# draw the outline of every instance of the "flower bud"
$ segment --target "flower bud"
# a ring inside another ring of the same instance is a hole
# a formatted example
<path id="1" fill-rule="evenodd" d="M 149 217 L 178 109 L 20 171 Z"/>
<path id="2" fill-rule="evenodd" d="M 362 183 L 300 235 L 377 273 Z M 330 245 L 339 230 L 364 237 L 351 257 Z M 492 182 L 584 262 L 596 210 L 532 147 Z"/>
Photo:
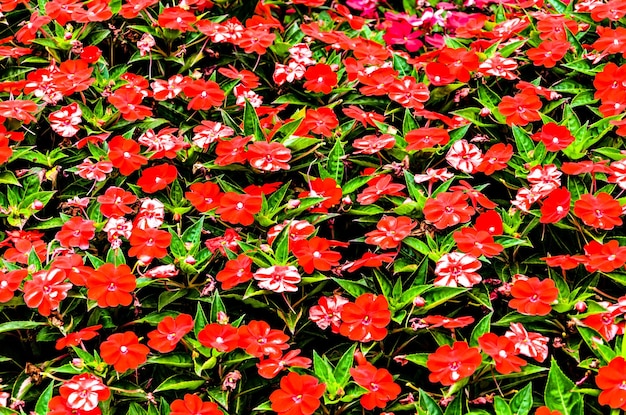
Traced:
<path id="1" fill-rule="evenodd" d="M 40 210 L 44 207 L 43 203 L 39 200 L 34 200 L 31 205 L 31 209 L 36 210 Z"/>
<path id="2" fill-rule="evenodd" d="M 426 303 L 424 298 L 420 296 L 418 296 L 413 299 L 413 306 L 416 307 L 424 307 Z"/>
<path id="3" fill-rule="evenodd" d="M 485 117 L 491 114 L 491 110 L 489 109 L 490 108 L 484 107 L 480 110 L 479 114 L 481 117 Z"/>
<path id="4" fill-rule="evenodd" d="M 293 200 L 289 200 L 287 204 L 287 209 L 294 209 L 300 206 L 301 202 L 299 199 L 291 199 Z"/>
<path id="5" fill-rule="evenodd" d="M 583 301 L 577 301 L 574 307 L 579 313 L 583 313 L 587 310 L 587 306 L 585 302 Z"/>

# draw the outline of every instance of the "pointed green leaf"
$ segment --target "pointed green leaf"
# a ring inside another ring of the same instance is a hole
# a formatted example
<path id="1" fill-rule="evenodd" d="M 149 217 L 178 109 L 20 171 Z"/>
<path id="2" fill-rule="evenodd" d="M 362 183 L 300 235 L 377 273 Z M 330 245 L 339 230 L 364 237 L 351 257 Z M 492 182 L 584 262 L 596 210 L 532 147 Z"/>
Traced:
<path id="1" fill-rule="evenodd" d="M 574 391 L 575 385 L 562 371 L 553 357 L 552 359 L 544 394 L 545 398 L 545 404 L 552 410 L 556 410 L 560 411 L 562 415 L 583 415 L 583 400 L 581 394 Z"/>

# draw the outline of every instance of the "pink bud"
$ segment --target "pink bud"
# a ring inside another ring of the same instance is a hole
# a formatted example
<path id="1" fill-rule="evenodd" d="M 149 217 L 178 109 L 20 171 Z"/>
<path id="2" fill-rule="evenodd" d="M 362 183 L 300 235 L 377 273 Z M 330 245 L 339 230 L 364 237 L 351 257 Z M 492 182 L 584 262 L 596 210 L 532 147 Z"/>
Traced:
<path id="1" fill-rule="evenodd" d="M 414 298 L 413 302 L 413 306 L 416 307 L 424 307 L 426 303 L 424 298 L 420 296 L 418 296 Z"/>
<path id="2" fill-rule="evenodd" d="M 43 203 L 39 200 L 34 200 L 31 205 L 31 209 L 36 210 L 40 210 L 44 207 Z"/>
<path id="3" fill-rule="evenodd" d="M 293 200 L 289 200 L 287 204 L 287 209 L 294 209 L 300 206 L 301 202 L 300 200 L 296 199 L 291 199 Z"/>
<path id="4" fill-rule="evenodd" d="M 485 117 L 491 114 L 491 110 L 488 108 L 484 107 L 480 110 L 479 114 L 481 117 Z"/>
<path id="5" fill-rule="evenodd" d="M 587 310 L 587 306 L 585 302 L 583 301 L 579 301 L 575 304 L 575 308 L 579 313 L 583 313 Z"/>

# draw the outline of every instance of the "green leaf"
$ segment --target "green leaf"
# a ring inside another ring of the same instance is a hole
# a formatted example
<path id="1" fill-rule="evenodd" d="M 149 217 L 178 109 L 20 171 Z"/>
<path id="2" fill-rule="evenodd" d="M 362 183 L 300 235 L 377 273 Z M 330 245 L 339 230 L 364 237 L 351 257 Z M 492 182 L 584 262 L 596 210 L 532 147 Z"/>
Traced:
<path id="1" fill-rule="evenodd" d="M 127 415 L 147 415 L 147 411 L 141 407 L 138 403 L 134 402 L 132 402 L 129 407 L 127 413 Z"/>
<path id="2" fill-rule="evenodd" d="M 363 294 L 371 291 L 368 286 L 353 281 L 337 278 L 332 279 L 343 288 L 347 292 L 355 298 Z"/>
<path id="3" fill-rule="evenodd" d="M 552 410 L 556 410 L 560 411 L 562 415 L 583 415 L 583 400 L 581 394 L 573 391 L 575 385 L 562 371 L 553 357 L 552 360 L 544 393 L 545 399 L 545 404 Z"/>
<path id="4" fill-rule="evenodd" d="M 160 355 L 150 357 L 147 361 L 148 364 L 156 364 L 165 365 L 169 367 L 192 367 L 193 363 L 191 357 L 187 354 L 180 353 L 176 354 Z"/>
<path id="5" fill-rule="evenodd" d="M 405 359 L 411 362 L 423 367 L 427 367 L 427 362 L 429 355 L 429 353 L 416 353 L 412 354 L 405 355 Z"/>
<path id="6" fill-rule="evenodd" d="M 33 329 L 37 327 L 47 325 L 43 322 L 25 321 L 11 321 L 4 323 L 0 324 L 0 333 L 3 333 L 16 330 L 24 330 Z"/>
<path id="7" fill-rule="evenodd" d="M 264 135 L 260 125 L 259 119 L 255 109 L 247 99 L 246 101 L 244 109 L 243 123 L 244 121 L 243 128 L 244 134 L 247 136 L 253 135 L 256 141 L 261 141 L 265 140 Z"/>
<path id="8" fill-rule="evenodd" d="M 443 415 L 443 412 L 435 400 L 426 392 L 422 389 L 419 389 L 419 407 L 425 410 L 428 415 Z"/>
<path id="9" fill-rule="evenodd" d="M 181 290 L 173 291 L 164 291 L 159 295 L 158 300 L 158 305 L 157 310 L 160 311 L 167 305 L 173 302 L 178 299 L 186 296 L 189 292 L 186 288 Z"/>
<path id="10" fill-rule="evenodd" d="M 517 392 L 513 397 L 510 402 L 510 407 L 514 414 L 519 415 L 528 415 L 533 407 L 532 384 L 530 381 L 526 386 Z"/>
<path id="11" fill-rule="evenodd" d="M 344 170 L 343 157 L 345 154 L 341 140 L 336 140 L 333 146 L 328 155 L 327 165 L 327 170 L 330 176 L 339 184 L 341 184 L 343 180 Z"/>
<path id="12" fill-rule="evenodd" d="M 0 184 L 9 184 L 18 186 L 22 186 L 18 180 L 13 172 L 9 171 L 5 171 L 1 173 L 0 174 Z"/>
<path id="13" fill-rule="evenodd" d="M 424 242 L 414 237 L 406 237 L 401 241 L 418 252 L 424 255 L 429 255 L 432 251 Z"/>
<path id="14" fill-rule="evenodd" d="M 190 377 L 182 375 L 173 375 L 161 383 L 153 392 L 160 392 L 172 390 L 187 390 L 192 391 L 197 389 L 205 383 L 204 379 L 198 380 L 190 379 Z"/>
<path id="15" fill-rule="evenodd" d="M 353 192 L 361 187 L 367 183 L 372 178 L 369 176 L 359 176 L 350 180 L 342 186 L 342 191 L 343 197 Z"/>
<path id="16" fill-rule="evenodd" d="M 345 388 L 345 387 L 349 381 L 351 376 L 349 371 L 353 364 L 354 358 L 354 353 L 356 349 L 356 343 L 354 343 L 342 356 L 338 362 L 333 373 L 335 379 L 340 387 Z"/>
<path id="17" fill-rule="evenodd" d="M 505 400 L 499 396 L 495 396 L 494 399 L 494 407 L 496 414 L 497 415 L 513 415 L 511 409 Z"/>
<path id="18" fill-rule="evenodd" d="M 518 152 L 524 161 L 529 162 L 533 160 L 532 153 L 534 151 L 535 147 L 534 143 L 526 131 L 522 128 L 516 125 L 513 125 L 512 129 L 516 144 Z"/>
<path id="19" fill-rule="evenodd" d="M 419 127 L 417 123 L 411 113 L 410 109 L 407 108 L 404 115 L 402 127 L 403 135 L 406 136 L 406 134 L 418 128 Z"/>
<path id="20" fill-rule="evenodd" d="M 478 338 L 487 333 L 490 332 L 491 326 L 491 318 L 494 313 L 490 313 L 482 318 L 479 322 L 474 328 L 472 332 L 469 344 L 474 347 L 474 346 L 478 347 Z"/>
<path id="21" fill-rule="evenodd" d="M 44 391 L 42 393 L 38 399 L 35 408 L 35 414 L 44 414 L 48 413 L 48 404 L 52 397 L 54 388 L 54 381 L 51 381 Z"/>
<path id="22" fill-rule="evenodd" d="M 463 407 L 462 403 L 463 399 L 463 394 L 459 392 L 454 399 L 446 408 L 444 415 L 462 415 L 463 413 Z"/>
<path id="23" fill-rule="evenodd" d="M 208 323 L 206 316 L 202 307 L 202 303 L 198 302 L 197 304 L 196 311 L 194 319 L 194 333 L 197 338 L 198 334 Z"/>
<path id="24" fill-rule="evenodd" d="M 319 378 L 321 382 L 326 383 L 327 389 L 330 395 L 334 395 L 337 390 L 337 382 L 334 376 L 334 369 L 330 363 L 325 356 L 321 357 L 316 351 L 313 351 L 313 368 L 315 375 Z"/>

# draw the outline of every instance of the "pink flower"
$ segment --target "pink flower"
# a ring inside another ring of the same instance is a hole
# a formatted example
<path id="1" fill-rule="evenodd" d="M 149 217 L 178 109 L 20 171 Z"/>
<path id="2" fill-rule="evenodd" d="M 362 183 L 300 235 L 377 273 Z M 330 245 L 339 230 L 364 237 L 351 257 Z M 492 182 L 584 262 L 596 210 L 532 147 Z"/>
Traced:
<path id="1" fill-rule="evenodd" d="M 339 295 L 335 295 L 331 297 L 321 297 L 318 301 L 318 305 L 311 307 L 309 311 L 309 319 L 317 324 L 320 329 L 324 330 L 330 326 L 333 333 L 339 333 L 339 329 L 341 325 L 341 313 L 343 306 L 349 302 L 349 300 Z"/>
<path id="2" fill-rule="evenodd" d="M 278 265 L 267 268 L 261 268 L 254 273 L 254 279 L 258 281 L 259 288 L 276 292 L 276 293 L 289 292 L 296 292 L 298 289 L 296 285 L 300 282 L 301 278 L 297 268 L 293 266 L 284 266 Z"/>
<path id="3" fill-rule="evenodd" d="M 434 286 L 445 286 L 454 287 L 461 286 L 469 288 L 479 283 L 482 279 L 480 275 L 474 272 L 481 268 L 481 263 L 474 257 L 470 255 L 458 252 L 452 252 L 442 256 L 437 262 L 435 270 L 436 278 L 434 282 Z"/>
<path id="4" fill-rule="evenodd" d="M 542 336 L 538 333 L 532 332 L 528 332 L 521 323 L 511 323 L 510 330 L 505 333 L 505 336 L 515 343 L 515 352 L 535 359 L 539 362 L 543 362 L 548 357 L 548 348 L 547 344 L 550 338 Z"/>
<path id="5" fill-rule="evenodd" d="M 80 130 L 77 126 L 81 124 L 82 120 L 82 111 L 76 102 L 63 107 L 61 109 L 51 113 L 49 117 L 50 125 L 53 131 L 63 137 L 73 137 Z"/>
<path id="6" fill-rule="evenodd" d="M 483 162 L 483 156 L 481 150 L 475 145 L 464 140 L 460 140 L 455 142 L 449 150 L 446 156 L 446 160 L 450 166 L 465 173 L 472 174 L 476 172 L 478 166 Z"/>

